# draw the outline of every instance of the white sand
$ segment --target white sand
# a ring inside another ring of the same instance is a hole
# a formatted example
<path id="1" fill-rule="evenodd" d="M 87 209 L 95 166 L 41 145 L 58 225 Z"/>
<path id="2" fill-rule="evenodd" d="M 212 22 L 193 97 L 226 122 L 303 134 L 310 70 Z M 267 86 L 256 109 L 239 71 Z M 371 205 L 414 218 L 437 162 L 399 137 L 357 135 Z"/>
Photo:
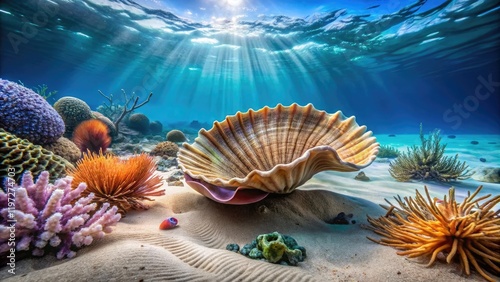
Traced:
<path id="1" fill-rule="evenodd" d="M 148 211 L 130 212 L 115 228 L 114 232 L 89 247 L 80 250 L 75 258 L 58 261 L 51 255 L 40 258 L 24 259 L 16 263 L 16 276 L 11 276 L 5 267 L 0 270 L 0 279 L 7 281 L 201 281 L 427 281 L 484 281 L 476 273 L 468 277 L 461 276 L 458 264 L 448 265 L 440 261 L 428 269 L 421 261 L 396 255 L 396 249 L 379 245 L 367 240 L 366 236 L 377 237 L 371 232 L 361 228 L 361 224 L 366 223 L 366 214 L 377 216 L 384 212 L 377 204 L 396 195 L 413 196 L 416 188 L 423 192 L 424 183 L 398 183 L 388 174 L 388 163 L 376 162 L 363 170 L 371 179 L 368 183 L 352 179 L 357 173 L 324 172 L 317 175 L 297 191 L 287 196 L 272 196 L 258 203 L 244 206 L 231 206 L 216 203 L 198 194 L 188 187 L 165 187 L 167 195 L 157 198 Z M 307 249 L 308 258 L 297 266 L 284 266 L 253 260 L 225 250 L 226 243 L 237 243 L 241 246 L 249 242 L 259 234 L 276 231 L 292 236 Z M 472 168 L 482 165 L 500 166 L 500 136 L 457 136 L 456 140 L 443 138 L 448 144 L 448 153 L 460 153 L 460 160 L 465 160 Z M 453 183 L 460 197 L 480 185 L 485 185 L 482 194 L 489 193 L 496 195 L 500 194 L 500 184 L 482 183 L 472 180 Z M 380 144 L 399 146 L 407 145 L 410 140 L 418 141 L 418 135 L 390 137 L 378 137 Z M 357 224 L 345 225 L 328 225 L 323 221 L 336 216 L 339 212 L 352 213 Z M 175 216 L 179 221 L 179 227 L 164 231 L 158 229 L 160 222 L 168 216 Z M 425 183 L 431 190 L 433 196 L 443 197 L 450 185 L 435 183 Z M 470 145 L 471 140 L 478 140 L 480 145 Z M 487 140 L 498 143 L 488 148 Z M 487 158 L 487 163 L 479 162 L 480 157 Z"/>

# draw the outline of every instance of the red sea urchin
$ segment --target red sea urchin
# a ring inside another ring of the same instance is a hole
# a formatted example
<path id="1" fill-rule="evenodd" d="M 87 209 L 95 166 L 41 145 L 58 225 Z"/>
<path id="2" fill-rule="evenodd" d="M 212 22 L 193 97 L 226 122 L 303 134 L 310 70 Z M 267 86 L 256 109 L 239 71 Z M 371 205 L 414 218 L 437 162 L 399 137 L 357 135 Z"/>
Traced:
<path id="1" fill-rule="evenodd" d="M 100 150 L 104 153 L 111 143 L 111 138 L 108 133 L 108 129 L 107 125 L 103 122 L 99 120 L 93 119 L 84 121 L 78 125 L 75 129 L 73 133 L 73 141 L 84 154 L 88 150 L 97 154 Z"/>
<path id="2" fill-rule="evenodd" d="M 483 187 L 479 186 L 474 193 L 468 195 L 460 205 L 455 200 L 455 192 L 454 188 L 449 189 L 448 200 L 445 195 L 443 200 L 431 199 L 427 187 L 425 187 L 426 199 L 417 190 L 415 200 L 411 197 L 402 200 L 399 196 L 395 198 L 400 207 L 393 206 L 388 200 L 389 206 L 381 206 L 387 210 L 387 214 L 377 219 L 372 218 L 368 216 L 369 228 L 383 238 L 377 240 L 367 237 L 372 241 L 384 245 L 394 247 L 401 250 L 396 254 L 411 257 L 430 256 L 429 266 L 433 264 L 440 252 L 446 256 L 446 260 L 448 264 L 454 259 L 458 259 L 465 273 L 470 276 L 470 263 L 477 272 L 488 281 L 497 281 L 500 270 L 500 210 L 493 210 L 496 205 L 500 203 L 500 195 L 490 198 L 491 194 L 474 199 Z"/>

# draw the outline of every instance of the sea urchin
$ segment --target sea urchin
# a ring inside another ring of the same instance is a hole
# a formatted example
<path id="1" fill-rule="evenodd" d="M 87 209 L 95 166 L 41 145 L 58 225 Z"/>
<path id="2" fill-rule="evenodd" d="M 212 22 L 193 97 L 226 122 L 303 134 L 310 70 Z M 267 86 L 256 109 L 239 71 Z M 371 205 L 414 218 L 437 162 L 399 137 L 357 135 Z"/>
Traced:
<path id="1" fill-rule="evenodd" d="M 83 197 L 91 193 L 95 194 L 93 201 L 100 205 L 107 202 L 118 207 L 118 211 L 124 215 L 129 209 L 146 209 L 149 207 L 141 201 L 148 200 L 152 201 L 151 196 L 160 196 L 165 194 L 164 189 L 161 188 L 163 179 L 159 175 L 155 175 L 156 163 L 151 156 L 144 154 L 135 155 L 125 160 L 120 159 L 119 157 L 108 154 L 102 154 L 102 150 L 98 154 L 88 151 L 82 159 L 78 161 L 75 169 L 71 169 L 69 173 L 73 178 L 73 183 L 85 182 L 88 188 L 82 192 Z M 73 184 L 73 189 L 77 187 Z"/>
<path id="2" fill-rule="evenodd" d="M 415 199 L 405 197 L 403 202 L 400 196 L 395 197 L 400 207 L 393 206 L 388 200 L 389 206 L 381 205 L 388 211 L 386 215 L 376 219 L 368 217 L 369 229 L 383 237 L 379 240 L 367 237 L 372 241 L 384 245 L 394 247 L 401 250 L 396 254 L 411 257 L 429 256 L 430 260 L 427 266 L 431 266 L 441 252 L 446 258 L 446 262 L 450 263 L 453 259 L 458 259 L 465 273 L 470 276 L 470 263 L 477 272 L 488 281 L 497 281 L 500 270 L 500 210 L 494 211 L 494 207 L 500 203 L 500 195 L 490 198 L 491 194 L 474 199 L 483 187 L 479 186 L 473 194 L 469 193 L 462 203 L 456 203 L 454 187 L 449 189 L 448 200 L 445 195 L 443 200 L 435 198 L 431 199 L 427 187 L 425 187 L 426 198 L 417 191 Z"/>

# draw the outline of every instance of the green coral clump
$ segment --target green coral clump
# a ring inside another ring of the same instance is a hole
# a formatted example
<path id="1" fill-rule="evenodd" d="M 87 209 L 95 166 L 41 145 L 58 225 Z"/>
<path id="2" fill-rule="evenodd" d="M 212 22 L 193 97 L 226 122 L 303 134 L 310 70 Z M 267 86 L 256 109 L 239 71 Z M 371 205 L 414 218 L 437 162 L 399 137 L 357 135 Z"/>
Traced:
<path id="1" fill-rule="evenodd" d="M 425 138 L 421 123 L 420 128 L 420 134 L 421 146 L 413 146 L 406 152 L 401 153 L 397 159 L 390 163 L 389 171 L 392 177 L 399 181 L 406 182 L 412 179 L 417 180 L 434 180 L 442 182 L 446 182 L 454 180 L 463 180 L 468 178 L 472 175 L 465 162 L 458 161 L 458 154 L 453 157 L 448 157 L 444 156 L 446 145 L 441 143 L 440 130 L 436 130 L 430 134 L 429 138 Z"/>
<path id="2" fill-rule="evenodd" d="M 250 243 L 245 245 L 239 252 L 244 255 L 253 259 L 264 259 L 269 262 L 295 266 L 306 258 L 306 251 L 304 247 L 298 245 L 295 239 L 290 236 L 281 234 L 277 232 L 273 232 L 271 233 L 258 235 L 257 238 Z M 239 248 L 238 244 L 228 244 L 226 248 L 228 250 L 238 252 Z"/>
<path id="3" fill-rule="evenodd" d="M 387 145 L 381 145 L 379 149 L 379 153 L 377 154 L 377 158 L 397 158 L 400 154 L 399 150 L 391 146 Z"/>
<path id="4" fill-rule="evenodd" d="M 63 158 L 55 154 L 39 145 L 34 144 L 25 139 L 21 139 L 0 128 L 0 186 L 3 185 L 4 178 L 8 176 L 19 182 L 23 173 L 30 171 L 35 178 L 43 171 L 48 171 L 50 174 L 50 180 L 53 181 L 66 175 L 66 169 L 74 166 Z"/>

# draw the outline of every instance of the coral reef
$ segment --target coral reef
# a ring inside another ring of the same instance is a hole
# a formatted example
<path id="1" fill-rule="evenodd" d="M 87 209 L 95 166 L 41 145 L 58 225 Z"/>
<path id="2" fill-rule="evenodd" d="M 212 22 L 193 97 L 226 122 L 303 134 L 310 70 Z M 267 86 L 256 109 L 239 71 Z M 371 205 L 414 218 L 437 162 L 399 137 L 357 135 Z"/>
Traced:
<path id="1" fill-rule="evenodd" d="M 127 122 L 128 127 L 134 130 L 141 132 L 142 134 L 146 134 L 149 130 L 150 121 L 149 120 L 146 115 L 145 115 L 141 113 L 137 113 L 130 115 Z"/>
<path id="2" fill-rule="evenodd" d="M 43 256 L 46 250 L 55 249 L 57 258 L 61 259 L 65 257 L 71 258 L 76 255 L 75 250 L 86 245 L 90 245 L 94 240 L 102 238 L 105 234 L 112 231 L 111 226 L 116 225 L 121 217 L 116 207 L 109 208 L 109 204 L 105 204 L 95 212 L 96 204 L 91 202 L 94 194 L 90 194 L 85 197 L 79 197 L 86 188 L 85 183 L 80 183 L 73 191 L 71 187 L 72 183 L 70 177 L 57 180 L 54 185 L 48 183 L 50 172 L 42 171 L 35 184 L 31 173 L 24 174 L 20 186 L 15 184 L 13 180 L 9 180 L 8 194 L 0 190 L 0 254 L 5 255 L 15 246 L 16 251 L 25 251 L 32 250 L 32 254 L 36 256 Z M 13 239 L 11 232 L 15 234 Z M 16 228 L 12 227 L 14 222 Z"/>
<path id="3" fill-rule="evenodd" d="M 379 149 L 379 154 L 378 152 L 377 158 L 395 158 L 399 156 L 400 154 L 400 152 L 395 148 L 391 146 L 387 145 L 381 145 Z"/>
<path id="4" fill-rule="evenodd" d="M 304 247 L 298 245 L 295 239 L 290 236 L 281 234 L 277 232 L 272 232 L 274 233 L 262 234 L 257 236 L 256 240 L 254 240 L 249 244 L 247 244 L 240 250 L 238 245 L 233 243 L 226 246 L 226 249 L 231 251 L 238 252 L 253 259 L 263 259 L 263 258 L 272 263 L 277 263 L 289 265 L 296 265 L 301 262 L 306 258 L 306 251 Z"/>
<path id="5" fill-rule="evenodd" d="M 445 157 L 444 153 L 446 146 L 440 143 L 441 139 L 438 129 L 431 133 L 430 137 L 426 139 L 423 134 L 422 125 L 420 125 L 420 132 L 421 146 L 413 146 L 406 152 L 401 153 L 399 157 L 390 163 L 390 167 L 389 171 L 392 177 L 399 181 L 409 181 L 410 179 L 419 180 L 435 180 L 445 182 L 456 180 L 463 180 L 469 178 L 471 174 L 465 162 L 458 161 L 458 154 L 453 157 Z"/>
<path id="6" fill-rule="evenodd" d="M 39 145 L 35 145 L 25 139 L 21 139 L 1 129 L 0 130 L 0 186 L 3 186 L 3 179 L 9 174 L 15 174 L 14 180 L 19 181 L 23 172 L 30 171 L 36 178 L 42 171 L 46 170 L 50 172 L 51 181 L 66 175 L 66 168 L 73 166 L 66 160 Z"/>
<path id="7" fill-rule="evenodd" d="M 98 153 L 101 149 L 104 154 L 110 145 L 112 140 L 108 133 L 108 126 L 103 122 L 97 119 L 91 119 L 81 122 L 75 129 L 73 133 L 73 141 L 83 153 L 90 151 L 96 153 Z"/>
<path id="8" fill-rule="evenodd" d="M 92 111 L 92 114 L 94 118 L 101 121 L 106 124 L 108 128 L 108 132 L 111 137 L 118 135 L 116 134 L 118 133 L 114 124 L 110 119 L 101 113 L 96 111 Z"/>
<path id="9" fill-rule="evenodd" d="M 164 189 L 160 189 L 163 181 L 161 177 L 155 174 L 156 165 L 153 158 L 145 154 L 136 155 L 124 160 L 112 155 L 95 154 L 91 152 L 84 155 L 82 159 L 77 162 L 76 168 L 69 170 L 69 174 L 74 178 L 73 188 L 76 188 L 76 183 L 85 182 L 88 187 L 81 195 L 86 196 L 90 193 L 96 194 L 92 200 L 100 205 L 107 202 L 117 206 L 120 213 L 124 214 L 131 209 L 147 209 L 148 207 L 140 201 L 147 200 L 153 201 L 149 196 L 159 196 L 164 195 Z"/>
<path id="10" fill-rule="evenodd" d="M 468 195 L 461 204 L 455 202 L 455 188 L 449 189 L 448 199 L 445 195 L 442 200 L 436 198 L 432 199 L 426 186 L 424 197 L 417 190 L 415 200 L 411 197 L 402 199 L 398 196 L 396 200 L 399 206 L 395 206 L 386 200 L 390 206 L 381 205 L 388 211 L 386 215 L 376 219 L 368 216 L 369 228 L 383 238 L 379 240 L 369 239 L 380 244 L 394 247 L 401 250 L 397 254 L 411 257 L 430 256 L 429 266 L 433 264 L 440 253 L 446 255 L 446 262 L 449 263 L 453 260 L 459 260 L 462 267 L 467 275 L 470 275 L 470 263 L 479 274 L 489 281 L 498 281 L 500 272 L 500 210 L 493 211 L 495 206 L 500 203 L 500 195 L 487 199 L 492 195 L 487 195 L 474 199 L 482 189 L 481 185 L 474 193 Z M 496 279 L 491 278 L 490 274 L 496 275 Z"/>
<path id="11" fill-rule="evenodd" d="M 60 137 L 56 142 L 46 145 L 43 146 L 43 148 L 47 149 L 55 154 L 60 156 L 74 164 L 75 162 L 79 160 L 81 156 L 81 152 L 77 145 L 70 140 L 64 137 Z"/>
<path id="12" fill-rule="evenodd" d="M 149 126 L 149 132 L 154 135 L 157 134 L 161 134 L 162 130 L 163 130 L 163 126 L 161 122 L 159 121 L 152 121 Z"/>
<path id="13" fill-rule="evenodd" d="M 56 101 L 54 105 L 54 109 L 58 112 L 64 121 L 66 128 L 64 136 L 71 139 L 73 132 L 77 125 L 84 121 L 92 118 L 91 110 L 87 103 L 77 98 L 66 96 L 68 97 L 63 97 Z"/>
<path id="14" fill-rule="evenodd" d="M 187 139 L 185 135 L 182 131 L 174 129 L 174 130 L 169 131 L 166 135 L 166 140 L 169 141 L 178 143 L 187 141 Z"/>
<path id="15" fill-rule="evenodd" d="M 16 83 L 6 80 L 0 79 L 0 127 L 9 132 L 36 144 L 47 144 L 55 141 L 62 136 L 65 130 L 65 126 L 62 118 L 49 104 L 45 99 L 33 91 Z"/>
<path id="16" fill-rule="evenodd" d="M 98 90 L 101 96 L 102 96 L 108 100 L 109 104 L 110 105 L 104 104 L 100 106 L 102 114 L 108 113 L 108 117 L 114 119 L 114 124 L 118 133 L 120 123 L 124 117 L 128 115 L 137 109 L 143 106 L 149 102 L 153 94 L 151 92 L 148 96 L 146 100 L 139 104 L 138 103 L 139 98 L 134 92 L 130 98 L 126 93 L 125 90 L 122 89 L 123 96 L 125 101 L 123 106 L 119 105 L 115 105 L 113 100 L 114 98 L 112 94 L 106 96 L 102 91 Z M 132 100 L 133 102 L 131 106 L 129 105 Z M 120 115 L 118 113 L 121 111 Z"/>
<path id="17" fill-rule="evenodd" d="M 178 145 L 170 141 L 165 141 L 157 144 L 155 148 L 150 152 L 150 154 L 155 156 L 159 156 L 163 158 L 174 157 L 176 157 L 177 153 L 178 153 L 179 149 Z"/>

